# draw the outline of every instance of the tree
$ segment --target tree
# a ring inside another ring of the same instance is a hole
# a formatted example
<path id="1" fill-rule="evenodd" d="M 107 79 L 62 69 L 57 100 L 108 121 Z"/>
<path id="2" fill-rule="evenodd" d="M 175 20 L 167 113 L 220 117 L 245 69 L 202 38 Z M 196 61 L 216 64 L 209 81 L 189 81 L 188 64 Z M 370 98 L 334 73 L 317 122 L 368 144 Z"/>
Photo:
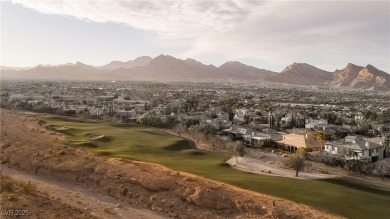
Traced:
<path id="1" fill-rule="evenodd" d="M 200 126 L 198 125 L 194 125 L 190 127 L 189 126 L 188 130 L 191 135 L 193 139 L 195 139 L 198 146 L 199 146 L 199 143 L 202 138 L 204 138 L 204 134 L 200 131 Z"/>
<path id="2" fill-rule="evenodd" d="M 199 126 L 199 131 L 200 131 L 206 135 L 213 135 L 217 134 L 217 129 L 211 125 L 207 124 L 205 125 Z"/>
<path id="3" fill-rule="evenodd" d="M 199 120 L 197 119 L 190 119 L 186 120 L 185 124 L 187 127 L 188 128 L 192 126 L 197 125 L 199 124 Z"/>
<path id="4" fill-rule="evenodd" d="M 285 161 L 285 166 L 289 167 L 295 170 L 296 174 L 296 177 L 298 177 L 299 172 L 303 170 L 305 166 L 305 161 L 304 157 L 300 154 L 295 154 L 291 156 Z"/>
<path id="5" fill-rule="evenodd" d="M 278 148 L 278 143 L 274 141 L 271 139 L 265 139 L 263 144 L 262 147 L 267 147 Z"/>
<path id="6" fill-rule="evenodd" d="M 390 136 L 386 136 L 386 137 L 383 142 L 384 153 L 384 157 L 387 157 L 385 158 L 389 157 L 390 147 Z"/>
<path id="7" fill-rule="evenodd" d="M 235 157 L 238 164 L 238 160 L 237 156 L 241 156 L 241 157 L 245 155 L 246 153 L 245 148 L 245 144 L 244 146 L 241 142 L 237 141 L 231 141 L 233 142 L 229 142 L 227 146 L 229 150 L 229 152 L 230 150 Z"/>
<path id="8" fill-rule="evenodd" d="M 367 160 L 363 160 L 353 159 L 346 162 L 346 166 L 345 166 L 348 171 L 356 172 L 358 173 L 362 173 L 364 169 L 364 166 L 368 164 L 368 162 Z"/>
<path id="9" fill-rule="evenodd" d="M 177 124 L 173 129 L 180 137 L 181 135 L 181 134 L 187 131 L 187 127 L 181 124 Z"/>
<path id="10" fill-rule="evenodd" d="M 330 124 L 334 124 L 337 118 L 337 115 L 335 113 L 331 112 L 328 112 L 324 111 L 326 112 L 322 112 L 317 116 L 322 119 L 327 119 Z"/>
<path id="11" fill-rule="evenodd" d="M 383 161 L 379 161 L 381 162 L 377 162 L 374 167 L 374 173 L 380 177 L 381 177 L 382 182 L 384 180 L 384 176 L 390 173 L 390 164 Z"/>
<path id="12" fill-rule="evenodd" d="M 325 134 L 320 132 L 316 132 L 315 134 L 315 138 L 320 144 L 320 148 L 321 146 L 320 150 L 322 151 L 324 146 L 324 144 L 326 140 L 327 139 Z"/>

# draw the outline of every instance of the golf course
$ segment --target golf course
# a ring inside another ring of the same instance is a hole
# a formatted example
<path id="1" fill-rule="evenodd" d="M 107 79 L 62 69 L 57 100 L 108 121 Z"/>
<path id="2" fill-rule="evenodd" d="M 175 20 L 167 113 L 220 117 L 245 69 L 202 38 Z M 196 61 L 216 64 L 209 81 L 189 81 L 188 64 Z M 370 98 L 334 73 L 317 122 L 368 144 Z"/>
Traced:
<path id="1" fill-rule="evenodd" d="M 376 187 L 335 178 L 323 180 L 304 180 L 291 178 L 260 175 L 244 172 L 232 168 L 224 162 L 229 159 L 230 155 L 206 152 L 195 149 L 193 143 L 186 140 L 155 129 L 136 125 L 100 123 L 73 121 L 55 117 L 45 118 L 47 129 L 64 134 L 63 143 L 75 147 L 82 147 L 98 155 L 112 156 L 160 164 L 174 170 L 187 172 L 250 190 L 283 198 L 306 204 L 325 211 L 350 218 L 387 218 L 390 214 L 390 189 Z"/>

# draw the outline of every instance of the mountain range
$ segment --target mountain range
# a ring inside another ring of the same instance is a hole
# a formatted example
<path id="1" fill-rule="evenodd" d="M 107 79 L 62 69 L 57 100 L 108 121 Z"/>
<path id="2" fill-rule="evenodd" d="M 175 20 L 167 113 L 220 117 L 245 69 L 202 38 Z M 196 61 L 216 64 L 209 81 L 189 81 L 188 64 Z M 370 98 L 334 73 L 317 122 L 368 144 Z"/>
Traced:
<path id="1" fill-rule="evenodd" d="M 386 91 L 390 90 L 390 74 L 380 70 L 371 65 L 364 67 L 355 65 L 350 63 L 344 69 L 333 72 L 325 71 L 306 63 L 294 63 L 288 66 L 279 73 L 268 70 L 258 68 L 235 61 L 230 61 L 223 64 L 221 66 L 207 65 L 190 58 L 183 60 L 167 55 L 161 55 L 154 58 L 143 56 L 126 62 L 114 61 L 102 66 L 96 66 L 88 65 L 78 62 L 74 64 L 70 63 L 62 65 L 41 65 L 30 68 L 21 68 L 1 67 L 1 79 L 39 79 L 54 80 L 58 79 L 63 80 L 129 80 L 152 81 L 182 81 L 205 82 L 239 82 L 262 83 L 290 85 L 315 86 L 323 86 L 339 88 L 369 89 Z"/>

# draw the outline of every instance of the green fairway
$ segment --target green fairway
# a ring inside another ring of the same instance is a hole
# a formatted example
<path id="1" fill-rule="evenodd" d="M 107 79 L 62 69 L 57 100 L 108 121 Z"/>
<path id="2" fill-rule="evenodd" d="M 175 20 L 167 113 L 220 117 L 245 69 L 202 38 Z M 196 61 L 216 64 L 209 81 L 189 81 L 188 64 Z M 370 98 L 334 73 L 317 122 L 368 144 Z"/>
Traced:
<path id="1" fill-rule="evenodd" d="M 64 130 L 55 130 L 65 134 L 65 142 L 73 146 L 84 147 L 97 154 L 108 155 L 162 164 L 167 167 L 172 169 L 191 173 L 237 186 L 242 188 L 280 197 L 306 204 L 323 210 L 350 218 L 388 218 L 390 214 L 390 189 L 376 188 L 339 179 L 317 180 L 305 180 L 252 174 L 233 169 L 224 163 L 230 156 L 214 153 L 203 152 L 192 148 L 191 143 L 185 140 L 154 129 L 139 126 L 117 125 L 98 123 L 75 122 L 52 118 L 47 123 L 50 129 L 54 130 L 53 126 L 68 127 Z M 98 136 L 105 135 L 95 139 L 90 136 Z"/>

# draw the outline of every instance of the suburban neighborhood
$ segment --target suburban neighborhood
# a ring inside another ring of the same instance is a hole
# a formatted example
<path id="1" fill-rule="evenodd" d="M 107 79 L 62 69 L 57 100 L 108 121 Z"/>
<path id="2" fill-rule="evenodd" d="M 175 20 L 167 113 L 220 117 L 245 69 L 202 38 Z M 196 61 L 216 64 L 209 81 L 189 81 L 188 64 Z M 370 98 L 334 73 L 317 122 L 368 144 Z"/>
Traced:
<path id="1" fill-rule="evenodd" d="M 9 83 L 2 82 L 1 106 L 5 108 L 27 110 L 81 118 L 130 123 L 141 123 L 159 128 L 176 130 L 179 125 L 188 130 L 196 130 L 208 136 L 213 135 L 232 141 L 239 141 L 250 148 L 274 147 L 292 153 L 301 150 L 311 153 L 347 161 L 353 159 L 373 163 L 389 157 L 390 115 L 390 98 L 383 93 L 373 92 L 357 93 L 353 90 L 345 92 L 345 97 L 341 100 L 336 99 L 339 93 L 331 90 L 305 89 L 294 88 L 294 92 L 290 92 L 291 88 L 273 88 L 227 84 L 188 83 L 184 85 L 179 83 L 158 83 L 128 82 L 98 82 L 94 83 L 80 82 L 37 82 L 31 83 L 20 81 Z M 366 101 L 360 102 L 363 97 Z"/>

